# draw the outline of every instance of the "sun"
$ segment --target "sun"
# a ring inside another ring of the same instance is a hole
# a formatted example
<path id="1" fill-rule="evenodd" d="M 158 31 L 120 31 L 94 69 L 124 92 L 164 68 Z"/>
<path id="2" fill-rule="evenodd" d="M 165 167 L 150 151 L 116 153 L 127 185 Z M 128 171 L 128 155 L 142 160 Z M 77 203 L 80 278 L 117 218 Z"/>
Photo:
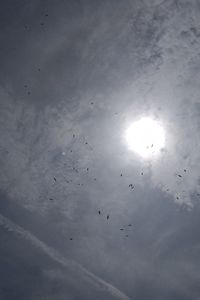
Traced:
<path id="1" fill-rule="evenodd" d="M 125 135 L 128 146 L 130 150 L 132 150 L 144 158 L 149 158 L 159 153 L 162 148 L 164 148 L 165 144 L 165 133 L 163 127 L 155 120 L 151 118 L 147 117 L 144 117 L 139 120 L 131 124 L 127 129 Z"/>

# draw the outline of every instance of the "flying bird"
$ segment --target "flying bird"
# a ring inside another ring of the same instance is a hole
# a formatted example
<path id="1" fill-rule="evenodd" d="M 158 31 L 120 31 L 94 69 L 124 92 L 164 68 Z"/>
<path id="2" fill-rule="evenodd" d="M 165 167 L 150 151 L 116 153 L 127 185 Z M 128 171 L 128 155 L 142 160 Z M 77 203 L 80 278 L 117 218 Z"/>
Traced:
<path id="1" fill-rule="evenodd" d="M 108 220 L 110 216 L 108 214 L 107 216 L 107 220 Z"/>
<path id="2" fill-rule="evenodd" d="M 55 176 L 54 179 L 55 183 L 57 179 L 56 178 Z"/>
<path id="3" fill-rule="evenodd" d="M 100 209 L 98 212 L 99 216 L 101 213 Z"/>

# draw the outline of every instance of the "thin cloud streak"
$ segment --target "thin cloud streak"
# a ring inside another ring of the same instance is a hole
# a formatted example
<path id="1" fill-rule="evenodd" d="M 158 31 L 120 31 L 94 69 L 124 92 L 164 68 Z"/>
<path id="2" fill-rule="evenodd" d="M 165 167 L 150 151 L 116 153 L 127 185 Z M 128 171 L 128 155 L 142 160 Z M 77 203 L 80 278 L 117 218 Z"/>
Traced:
<path id="1" fill-rule="evenodd" d="M 13 233 L 28 241 L 35 247 L 40 250 L 49 257 L 63 266 L 71 270 L 71 271 L 75 271 L 87 281 L 100 290 L 105 291 L 109 293 L 117 299 L 125 300 L 129 300 L 131 299 L 115 287 L 109 283 L 108 283 L 92 273 L 73 260 L 70 260 L 66 258 L 56 250 L 48 246 L 42 241 L 40 240 L 31 233 L 15 223 L 4 216 L 0 214 L 0 226 Z"/>

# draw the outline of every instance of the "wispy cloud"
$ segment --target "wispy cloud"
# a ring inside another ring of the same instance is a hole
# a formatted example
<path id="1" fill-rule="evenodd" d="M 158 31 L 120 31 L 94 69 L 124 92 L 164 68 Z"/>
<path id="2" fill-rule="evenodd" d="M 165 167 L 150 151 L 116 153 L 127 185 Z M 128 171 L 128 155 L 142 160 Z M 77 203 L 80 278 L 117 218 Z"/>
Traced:
<path id="1" fill-rule="evenodd" d="M 131 300 L 125 294 L 109 283 L 108 283 L 83 267 L 75 261 L 67 259 L 56 250 L 50 247 L 31 233 L 7 218 L 0 214 L 0 226 L 4 227 L 7 230 L 17 235 L 31 243 L 35 247 L 40 250 L 49 257 L 60 264 L 65 267 L 70 271 L 75 271 L 81 278 L 85 280 L 101 291 L 104 291 L 110 294 L 117 299 L 126 300 Z"/>

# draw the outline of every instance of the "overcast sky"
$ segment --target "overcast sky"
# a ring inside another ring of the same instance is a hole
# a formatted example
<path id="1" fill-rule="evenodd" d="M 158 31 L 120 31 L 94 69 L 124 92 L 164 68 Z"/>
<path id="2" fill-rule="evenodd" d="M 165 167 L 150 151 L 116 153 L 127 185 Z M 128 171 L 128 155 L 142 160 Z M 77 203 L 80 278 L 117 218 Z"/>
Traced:
<path id="1" fill-rule="evenodd" d="M 2 0 L 0 10 L 0 188 L 0 300 L 110 300 L 115 299 L 132 300 L 200 300 L 200 237 L 199 233 L 200 219 L 200 175 L 199 171 L 200 153 L 200 4 L 198 0 L 106 0 L 45 0 L 24 1 Z M 129 124 L 143 117 L 150 117 L 162 124 L 166 135 L 166 145 L 156 157 L 146 160 L 128 149 L 124 134 Z"/>

